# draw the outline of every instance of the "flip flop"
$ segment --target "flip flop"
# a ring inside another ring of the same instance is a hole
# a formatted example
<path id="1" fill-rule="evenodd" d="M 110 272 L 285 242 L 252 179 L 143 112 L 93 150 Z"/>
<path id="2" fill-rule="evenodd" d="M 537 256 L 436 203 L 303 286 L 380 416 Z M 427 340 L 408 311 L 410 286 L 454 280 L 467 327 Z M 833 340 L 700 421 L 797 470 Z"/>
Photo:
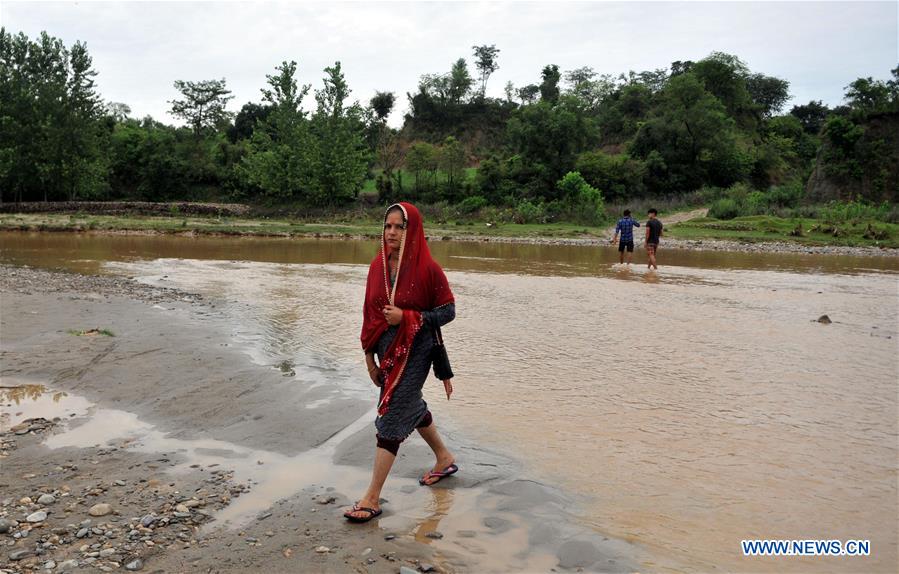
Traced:
<path id="1" fill-rule="evenodd" d="M 456 473 L 459 469 L 457 465 L 453 463 L 439 472 L 430 471 L 419 480 L 420 485 L 426 486 L 430 486 L 435 484 L 444 478 Z M 432 478 L 436 478 L 438 479 L 432 482 L 426 482 L 427 480 Z"/>
<path id="2" fill-rule="evenodd" d="M 353 508 L 345 513 L 344 516 L 348 521 L 355 523 L 365 523 L 382 514 L 382 510 L 380 509 L 376 510 L 368 507 L 360 507 L 354 504 Z M 359 517 L 353 516 L 349 513 L 359 511 L 367 512 L 369 516 L 363 517 Z"/>

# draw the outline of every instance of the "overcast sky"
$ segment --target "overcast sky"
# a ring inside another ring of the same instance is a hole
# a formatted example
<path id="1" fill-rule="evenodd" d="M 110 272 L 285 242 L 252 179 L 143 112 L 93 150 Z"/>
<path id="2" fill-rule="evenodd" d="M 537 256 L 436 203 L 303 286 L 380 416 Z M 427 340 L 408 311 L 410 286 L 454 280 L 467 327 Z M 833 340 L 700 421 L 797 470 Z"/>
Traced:
<path id="1" fill-rule="evenodd" d="M 558 64 L 563 71 L 589 65 L 602 74 L 665 68 L 674 60 L 699 60 L 714 50 L 736 54 L 754 71 L 789 80 L 794 104 L 819 99 L 832 106 L 841 103 L 844 86 L 859 76 L 886 78 L 899 59 L 897 2 L 385 2 L 345 3 L 203 2 L 63 2 L 37 3 L 0 0 L 0 26 L 35 37 L 43 30 L 69 44 L 85 41 L 99 74 L 96 81 L 103 99 L 129 104 L 135 117 L 149 115 L 172 124 L 168 101 L 177 97 L 173 81 L 225 78 L 235 97 L 229 108 L 236 112 L 245 101 L 260 101 L 265 79 L 283 59 L 299 62 L 299 81 L 320 88 L 323 68 L 340 60 L 354 98 L 366 103 L 377 89 L 395 92 L 399 106 L 390 123 L 397 124 L 408 107 L 406 92 L 414 91 L 421 74 L 447 72 L 455 59 L 465 57 L 475 75 L 471 46 L 494 43 L 500 50 L 499 69 L 489 80 L 488 95 L 501 96 L 507 80 L 518 86 L 539 82 L 540 71 L 545 64 Z M 305 107 L 315 105 L 310 94 Z"/>

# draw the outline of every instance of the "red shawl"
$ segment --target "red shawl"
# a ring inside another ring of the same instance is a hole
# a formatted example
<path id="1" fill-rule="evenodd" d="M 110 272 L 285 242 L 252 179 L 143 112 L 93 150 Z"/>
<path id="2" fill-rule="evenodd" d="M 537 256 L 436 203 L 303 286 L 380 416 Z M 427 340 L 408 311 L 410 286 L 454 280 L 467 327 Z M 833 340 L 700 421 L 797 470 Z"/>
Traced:
<path id="1" fill-rule="evenodd" d="M 382 397 L 378 407 L 378 415 L 384 415 L 387 411 L 388 404 L 406 366 L 413 341 L 423 322 L 421 313 L 455 301 L 443 270 L 432 258 L 426 242 L 420 213 L 413 205 L 404 202 L 397 204 L 405 215 L 406 229 L 400 246 L 399 263 L 395 284 L 391 293 L 388 273 L 389 269 L 387 261 L 391 251 L 382 234 L 381 249 L 370 265 L 366 286 L 361 337 L 362 347 L 368 352 L 374 351 L 379 339 L 389 326 L 383 314 L 383 307 L 389 303 L 403 309 L 403 319 L 394 338 L 380 362 L 382 385 Z"/>

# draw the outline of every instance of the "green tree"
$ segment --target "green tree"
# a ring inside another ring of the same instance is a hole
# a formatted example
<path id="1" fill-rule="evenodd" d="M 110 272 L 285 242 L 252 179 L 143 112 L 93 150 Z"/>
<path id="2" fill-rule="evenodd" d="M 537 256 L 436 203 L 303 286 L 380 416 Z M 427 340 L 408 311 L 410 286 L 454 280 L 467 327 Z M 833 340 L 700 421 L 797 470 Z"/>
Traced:
<path id="1" fill-rule="evenodd" d="M 414 189 L 417 195 L 431 190 L 436 182 L 436 173 L 438 162 L 438 150 L 432 145 L 426 142 L 416 142 L 411 145 L 405 157 L 405 165 L 407 170 L 413 173 L 414 181 Z"/>
<path id="2" fill-rule="evenodd" d="M 225 109 L 228 103 L 233 97 L 226 87 L 226 82 L 224 78 L 220 80 L 208 80 L 195 82 L 179 80 L 174 81 L 174 86 L 181 94 L 183 99 L 170 101 L 171 107 L 170 113 L 174 116 L 185 120 L 198 139 L 204 129 L 215 128 L 224 121 L 230 118 L 232 114 Z"/>
<path id="3" fill-rule="evenodd" d="M 314 203 L 332 205 L 343 204 L 356 198 L 365 180 L 369 162 L 369 152 L 365 142 L 365 127 L 362 108 L 356 103 L 347 105 L 350 91 L 338 60 L 333 66 L 325 68 L 323 89 L 316 91 L 317 110 L 312 117 L 312 129 L 317 141 L 318 153 L 314 164 L 315 184 L 312 197 Z"/>
<path id="4" fill-rule="evenodd" d="M 285 62 L 276 67 L 278 74 L 266 76 L 268 87 L 262 89 L 263 99 L 270 111 L 261 123 L 262 128 L 254 131 L 248 150 L 238 169 L 240 176 L 247 186 L 260 190 L 270 197 L 282 199 L 301 199 L 308 200 L 314 177 L 314 164 L 316 160 L 317 142 L 312 135 L 308 118 L 300 105 L 310 89 L 309 85 L 297 86 L 296 75 L 297 65 L 295 61 Z"/>
<path id="5" fill-rule="evenodd" d="M 518 96 L 523 104 L 531 104 L 535 102 L 538 94 L 540 93 L 540 87 L 535 84 L 530 84 L 518 89 Z"/>
<path id="6" fill-rule="evenodd" d="M 808 104 L 795 106 L 791 109 L 790 114 L 798 119 L 807 134 L 816 135 L 820 132 L 829 113 L 830 109 L 819 100 L 818 101 L 812 100 Z"/>
<path id="7" fill-rule="evenodd" d="M 228 128 L 227 133 L 228 139 L 233 143 L 242 140 L 247 140 L 251 138 L 260 122 L 264 122 L 268 117 L 272 110 L 271 105 L 259 104 L 252 102 L 248 102 L 242 106 L 241 110 L 236 114 L 233 125 Z"/>
<path id="8" fill-rule="evenodd" d="M 727 114 L 721 102 L 706 90 L 698 78 L 690 73 L 673 77 L 661 94 L 661 99 L 651 118 L 641 126 L 631 146 L 632 154 L 647 160 L 648 173 L 657 175 L 651 183 L 654 192 L 678 192 L 694 190 L 705 184 L 726 187 L 744 178 L 748 173 L 749 159 L 740 148 L 734 122 Z"/>
<path id="9" fill-rule="evenodd" d="M 778 78 L 761 74 L 752 74 L 745 77 L 746 88 L 763 117 L 769 118 L 778 113 L 790 98 L 788 81 Z"/>
<path id="10" fill-rule="evenodd" d="M 449 136 L 446 139 L 440 149 L 439 160 L 439 164 L 446 177 L 446 186 L 448 198 L 452 200 L 458 199 L 459 191 L 464 174 L 466 155 L 464 147 L 456 138 Z"/>
<path id="11" fill-rule="evenodd" d="M 552 104 L 558 101 L 560 94 L 559 83 L 561 76 L 558 65 L 551 64 L 544 67 L 541 74 L 542 81 L 539 87 L 541 100 Z"/>
<path id="12" fill-rule="evenodd" d="M 472 46 L 475 58 L 475 64 L 479 72 L 480 87 L 479 94 L 481 98 L 485 97 L 487 81 L 494 72 L 499 69 L 498 60 L 498 55 L 500 50 L 493 45 L 484 45 L 480 46 Z"/>
<path id="13" fill-rule="evenodd" d="M 595 143 L 598 135 L 592 120 L 586 113 L 578 100 L 570 96 L 563 96 L 555 106 L 544 100 L 515 110 L 508 124 L 508 143 L 520 160 L 510 163 L 510 174 L 522 183 L 529 183 L 534 193 L 549 200 L 554 199 L 557 192 L 556 182 L 573 169 L 577 155 Z"/>
<path id="14" fill-rule="evenodd" d="M 450 73 L 447 91 L 448 99 L 451 104 L 458 104 L 465 100 L 470 92 L 473 81 L 469 73 L 466 61 L 460 57 L 452 66 Z"/>

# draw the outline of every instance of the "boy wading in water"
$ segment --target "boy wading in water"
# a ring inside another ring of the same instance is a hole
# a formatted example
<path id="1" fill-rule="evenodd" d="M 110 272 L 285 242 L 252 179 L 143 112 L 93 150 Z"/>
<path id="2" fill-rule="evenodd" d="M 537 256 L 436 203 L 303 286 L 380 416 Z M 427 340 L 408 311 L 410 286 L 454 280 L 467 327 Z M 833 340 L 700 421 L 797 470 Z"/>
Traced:
<path id="1" fill-rule="evenodd" d="M 621 236 L 618 248 L 620 263 L 624 264 L 625 248 L 627 251 L 627 262 L 629 266 L 632 261 L 634 248 L 633 233 L 633 227 L 638 227 L 641 225 L 636 220 L 632 219 L 630 210 L 623 210 L 624 217 L 618 221 L 615 230 L 615 235 L 611 242 L 614 246 L 620 235 Z"/>
<path id="2" fill-rule="evenodd" d="M 663 227 L 662 223 L 657 218 L 657 210 L 652 208 L 647 211 L 649 219 L 646 224 L 645 246 L 647 251 L 648 259 L 648 269 L 658 269 L 656 262 L 656 252 L 662 235 Z"/>

